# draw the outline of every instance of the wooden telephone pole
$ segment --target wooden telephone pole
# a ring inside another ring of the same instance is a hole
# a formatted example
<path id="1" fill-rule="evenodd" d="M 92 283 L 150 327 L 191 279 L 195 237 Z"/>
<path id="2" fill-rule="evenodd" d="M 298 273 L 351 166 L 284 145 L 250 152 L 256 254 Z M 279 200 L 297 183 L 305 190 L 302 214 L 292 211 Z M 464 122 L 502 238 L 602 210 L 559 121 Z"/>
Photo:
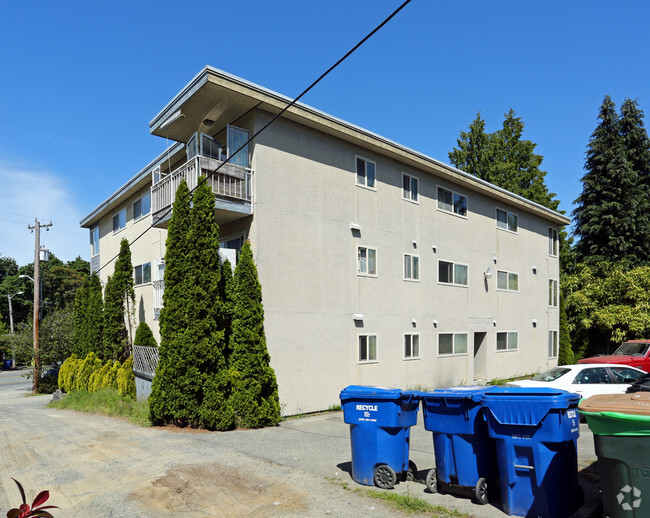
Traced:
<path id="1" fill-rule="evenodd" d="M 33 384 L 33 394 L 38 394 L 39 379 L 40 375 L 39 358 L 39 326 L 40 322 L 39 318 L 40 308 L 40 229 L 44 228 L 48 229 L 53 224 L 41 225 L 36 217 L 34 226 L 28 225 L 29 229 L 34 231 L 35 237 L 34 279 L 33 277 L 34 291 L 34 359 Z"/>

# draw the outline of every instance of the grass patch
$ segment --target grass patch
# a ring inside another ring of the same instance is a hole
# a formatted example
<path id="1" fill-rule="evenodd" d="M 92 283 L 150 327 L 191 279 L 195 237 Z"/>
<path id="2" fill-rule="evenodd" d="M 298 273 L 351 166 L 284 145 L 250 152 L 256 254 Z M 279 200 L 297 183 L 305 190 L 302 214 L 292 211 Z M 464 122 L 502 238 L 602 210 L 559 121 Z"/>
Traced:
<path id="1" fill-rule="evenodd" d="M 341 487 L 346 490 L 372 498 L 377 500 L 381 500 L 395 509 L 409 513 L 415 513 L 434 518 L 470 518 L 470 515 L 438 505 L 434 505 L 422 499 L 412 495 L 409 488 L 406 495 L 400 494 L 394 491 L 380 491 L 372 489 L 351 488 L 347 483 L 334 478 L 327 478 L 333 483 Z"/>
<path id="2" fill-rule="evenodd" d="M 534 372 L 536 373 L 527 374 L 515 377 L 509 378 L 495 378 L 489 381 L 487 385 L 495 386 L 500 385 L 504 385 L 509 382 L 514 381 L 529 379 L 538 374 L 538 372 Z"/>
<path id="3" fill-rule="evenodd" d="M 114 417 L 124 418 L 138 425 L 145 427 L 151 426 L 147 401 L 135 401 L 131 399 L 120 396 L 117 390 L 107 388 L 91 393 L 84 391 L 77 391 L 69 394 L 61 400 L 53 401 L 48 404 L 48 407 L 52 408 L 73 410 L 83 412 L 98 413 Z"/>

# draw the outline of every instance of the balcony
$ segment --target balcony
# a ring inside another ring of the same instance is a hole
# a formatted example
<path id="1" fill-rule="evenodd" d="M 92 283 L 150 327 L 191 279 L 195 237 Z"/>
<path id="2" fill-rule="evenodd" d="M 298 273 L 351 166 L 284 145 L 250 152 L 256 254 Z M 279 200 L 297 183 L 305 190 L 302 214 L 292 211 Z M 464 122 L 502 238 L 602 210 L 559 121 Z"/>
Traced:
<path id="1" fill-rule="evenodd" d="M 157 280 L 153 281 L 153 302 L 154 320 L 159 320 L 160 312 L 163 306 L 164 280 Z"/>
<path id="2" fill-rule="evenodd" d="M 177 189 L 183 179 L 192 191 L 196 186 L 200 175 L 205 176 L 215 196 L 215 216 L 218 224 L 223 224 L 252 214 L 252 170 L 239 165 L 224 162 L 211 157 L 197 155 L 182 166 L 171 173 L 164 176 L 151 187 L 151 195 L 152 211 L 154 218 L 154 225 L 166 228 L 171 217 L 171 210 Z"/>

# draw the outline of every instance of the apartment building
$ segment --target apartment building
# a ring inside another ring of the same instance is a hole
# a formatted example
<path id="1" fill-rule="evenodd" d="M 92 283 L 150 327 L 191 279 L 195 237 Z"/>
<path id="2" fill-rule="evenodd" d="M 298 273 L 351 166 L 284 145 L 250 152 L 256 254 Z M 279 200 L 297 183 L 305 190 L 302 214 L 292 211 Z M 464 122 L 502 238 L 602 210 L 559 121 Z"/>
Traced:
<path id="1" fill-rule="evenodd" d="M 199 174 L 210 174 L 223 253 L 233 261 L 244 240 L 250 239 L 263 290 L 267 343 L 277 377 L 283 415 L 321 410 L 337 403 L 340 390 L 351 383 L 411 388 L 417 386 L 440 387 L 540 371 L 557 364 L 559 325 L 559 227 L 570 223 L 566 217 L 380 136 L 302 104 L 293 105 L 246 146 L 241 146 L 290 103 L 289 98 L 207 66 L 150 121 L 151 134 L 175 142 L 80 222 L 90 231 L 91 265 L 103 281 L 112 273 L 122 237 L 132 242 L 137 321 L 146 321 L 157 335 L 164 280 L 165 241 L 175 189 L 183 178 L 192 189 Z"/>

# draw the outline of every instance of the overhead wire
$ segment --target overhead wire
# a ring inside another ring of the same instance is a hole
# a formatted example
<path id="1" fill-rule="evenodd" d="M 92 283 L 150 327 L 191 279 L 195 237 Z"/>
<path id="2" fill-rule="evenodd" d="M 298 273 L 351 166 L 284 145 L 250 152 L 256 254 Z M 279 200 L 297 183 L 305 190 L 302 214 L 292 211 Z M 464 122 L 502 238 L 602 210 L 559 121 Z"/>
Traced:
<path id="1" fill-rule="evenodd" d="M 413 0 L 406 0 L 377 26 L 363 38 L 342 57 L 332 65 L 295 98 L 291 101 L 256 132 L 242 145 L 234 152 L 229 155 L 214 171 L 209 172 L 203 181 L 205 181 L 216 173 L 241 151 L 245 148 L 274 122 L 293 106 L 323 79 L 335 69 L 369 39 L 380 30 L 405 7 Z M 131 245 L 137 241 L 153 228 L 155 228 L 153 222 L 145 230 L 130 242 Z M 118 258 L 120 254 L 117 254 L 99 268 L 98 272 Z M 235 119 L 239 120 L 262 103 L 260 102 Z M 171 212 L 172 208 L 170 207 L 157 219 L 159 220 L 165 217 Z M 190 194 L 194 192 L 201 183 L 197 181 L 197 185 L 190 192 Z"/>

